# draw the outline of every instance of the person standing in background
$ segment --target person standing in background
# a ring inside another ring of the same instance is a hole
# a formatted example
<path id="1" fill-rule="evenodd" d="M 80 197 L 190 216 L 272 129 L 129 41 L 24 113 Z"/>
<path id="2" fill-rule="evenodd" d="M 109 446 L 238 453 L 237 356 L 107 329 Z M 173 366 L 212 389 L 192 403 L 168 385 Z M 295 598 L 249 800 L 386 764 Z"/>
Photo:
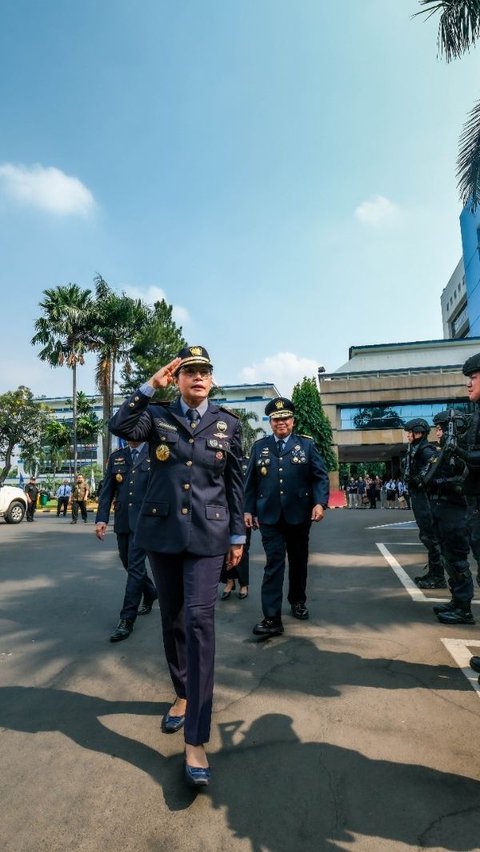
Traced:
<path id="1" fill-rule="evenodd" d="M 56 493 L 57 505 L 57 517 L 59 517 L 61 512 L 63 512 L 63 516 L 66 517 L 69 502 L 71 495 L 71 488 L 66 479 L 65 478 L 62 485 L 58 488 Z"/>

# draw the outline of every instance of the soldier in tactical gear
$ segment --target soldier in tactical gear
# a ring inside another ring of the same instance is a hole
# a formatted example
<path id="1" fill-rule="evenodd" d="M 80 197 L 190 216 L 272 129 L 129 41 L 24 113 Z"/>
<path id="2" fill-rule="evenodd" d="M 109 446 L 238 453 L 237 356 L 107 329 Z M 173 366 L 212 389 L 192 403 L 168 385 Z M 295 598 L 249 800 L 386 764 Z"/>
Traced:
<path id="1" fill-rule="evenodd" d="M 404 465 L 403 477 L 408 487 L 414 516 L 419 529 L 419 537 L 426 548 L 428 553 L 428 569 L 426 574 L 414 578 L 419 588 L 432 589 L 446 587 L 444 568 L 441 546 L 435 529 L 428 497 L 423 488 L 423 475 L 428 469 L 431 458 L 435 453 L 435 449 L 428 441 L 428 435 L 430 428 L 427 422 L 421 418 L 413 418 L 404 425 L 409 444 Z"/>
<path id="2" fill-rule="evenodd" d="M 463 420 L 462 415 L 454 410 L 446 410 L 437 414 L 434 418 L 439 444 L 429 463 L 429 467 L 422 475 L 424 489 L 429 499 L 435 529 L 441 544 L 452 598 L 450 602 L 434 606 L 434 611 L 441 623 L 450 624 L 473 624 L 474 620 L 471 611 L 471 601 L 473 597 L 473 583 L 467 557 L 470 549 L 467 526 L 467 507 L 463 489 L 463 483 L 466 471 L 465 463 L 451 454 L 451 438 Z"/>
<path id="3" fill-rule="evenodd" d="M 466 430 L 458 439 L 452 451 L 465 462 L 468 472 L 464 484 L 464 492 L 467 499 L 469 514 L 469 522 L 470 542 L 476 558 L 477 555 L 474 548 L 475 528 L 479 523 L 480 490 L 480 358 L 480 353 L 468 358 L 463 367 L 463 374 L 468 377 L 467 386 L 467 393 L 470 401 L 475 404 L 473 413 L 469 418 Z M 470 659 L 470 666 L 476 671 L 480 671 L 480 657 L 475 656 Z"/>

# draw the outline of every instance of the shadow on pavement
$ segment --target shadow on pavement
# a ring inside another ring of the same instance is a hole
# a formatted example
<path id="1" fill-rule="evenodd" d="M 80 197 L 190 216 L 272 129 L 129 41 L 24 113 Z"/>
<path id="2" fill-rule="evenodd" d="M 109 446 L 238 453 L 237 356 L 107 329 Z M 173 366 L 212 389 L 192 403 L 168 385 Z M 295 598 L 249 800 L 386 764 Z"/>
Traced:
<path id="1" fill-rule="evenodd" d="M 467 777 L 441 772 L 427 767 L 366 758 L 357 751 L 322 742 L 301 743 L 293 730 L 291 717 L 279 714 L 267 714 L 252 723 L 239 745 L 233 745 L 232 738 L 243 722 L 220 726 L 225 749 L 214 758 L 215 781 L 209 790 L 215 808 L 225 808 L 229 827 L 236 837 L 249 839 L 254 852 L 267 849 L 271 852 L 290 852 L 294 848 L 325 850 L 346 848 L 336 843 L 356 843 L 356 835 L 395 841 L 414 847 L 467 851 L 477 849 L 480 835 L 480 783 Z"/>

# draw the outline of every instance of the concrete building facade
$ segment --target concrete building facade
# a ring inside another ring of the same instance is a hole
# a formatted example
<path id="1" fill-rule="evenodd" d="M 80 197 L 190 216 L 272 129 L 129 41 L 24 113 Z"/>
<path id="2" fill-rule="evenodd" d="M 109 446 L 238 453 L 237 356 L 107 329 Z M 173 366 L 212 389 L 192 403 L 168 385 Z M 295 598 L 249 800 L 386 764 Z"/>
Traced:
<path id="1" fill-rule="evenodd" d="M 319 372 L 318 379 L 323 408 L 332 425 L 334 449 L 340 463 L 384 461 L 395 473 L 399 468 L 400 457 L 406 446 L 404 423 L 415 416 L 424 417 L 430 424 L 435 413 L 446 408 L 470 409 L 462 367 L 467 358 L 480 351 L 480 337 L 457 340 L 439 340 L 351 347 L 348 361 L 334 373 Z M 339 488 L 338 471 L 331 474 L 332 489 Z"/>

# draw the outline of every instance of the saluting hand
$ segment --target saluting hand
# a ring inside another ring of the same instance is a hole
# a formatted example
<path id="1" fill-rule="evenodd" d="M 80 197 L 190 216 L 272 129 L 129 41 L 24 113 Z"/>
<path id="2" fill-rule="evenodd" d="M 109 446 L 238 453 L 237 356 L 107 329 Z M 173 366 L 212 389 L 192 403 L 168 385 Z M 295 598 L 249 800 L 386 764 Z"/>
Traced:
<path id="1" fill-rule="evenodd" d="M 165 388 L 174 382 L 174 374 L 176 370 L 181 362 L 181 358 L 177 357 L 167 365 L 159 369 L 147 382 L 154 388 Z"/>

